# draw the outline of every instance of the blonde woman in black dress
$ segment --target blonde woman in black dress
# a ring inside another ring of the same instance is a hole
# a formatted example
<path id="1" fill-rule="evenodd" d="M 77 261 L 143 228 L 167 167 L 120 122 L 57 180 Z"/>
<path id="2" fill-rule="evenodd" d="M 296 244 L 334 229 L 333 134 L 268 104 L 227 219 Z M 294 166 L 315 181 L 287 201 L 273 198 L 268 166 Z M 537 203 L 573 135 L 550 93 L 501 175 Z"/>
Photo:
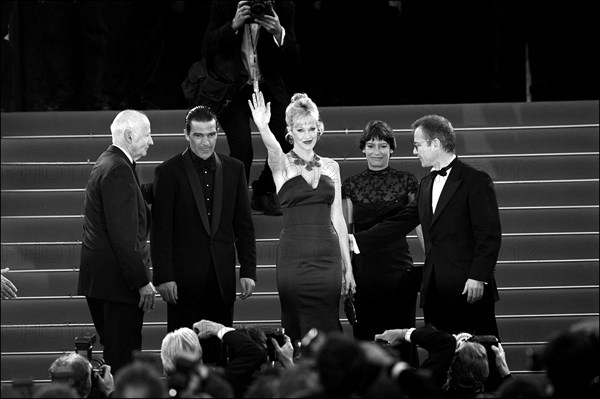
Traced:
<path id="1" fill-rule="evenodd" d="M 341 292 L 356 291 L 349 251 L 347 228 L 342 212 L 340 168 L 336 161 L 316 154 L 313 149 L 324 130 L 316 104 L 304 93 L 295 94 L 286 110 L 287 137 L 294 147 L 288 154 L 284 153 L 268 126 L 271 114 L 269 103 L 265 104 L 262 92 L 254 93 L 249 105 L 254 119 L 268 152 L 268 163 L 271 168 L 283 214 L 283 229 L 280 236 L 277 263 L 277 279 L 282 315 L 282 325 L 292 340 L 299 340 L 313 327 L 325 332 L 342 331 L 339 316 L 339 305 Z"/>

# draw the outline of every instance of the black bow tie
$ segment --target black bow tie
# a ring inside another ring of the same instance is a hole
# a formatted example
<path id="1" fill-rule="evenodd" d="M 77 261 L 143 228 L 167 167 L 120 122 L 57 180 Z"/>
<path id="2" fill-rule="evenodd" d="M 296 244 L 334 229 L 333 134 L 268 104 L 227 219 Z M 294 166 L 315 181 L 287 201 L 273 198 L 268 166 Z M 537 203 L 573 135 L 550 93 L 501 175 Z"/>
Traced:
<path id="1" fill-rule="evenodd" d="M 455 158 L 450 164 L 446 166 L 439 170 L 435 170 L 431 171 L 431 176 L 434 178 L 438 175 L 442 176 L 446 176 L 447 175 L 447 171 L 451 168 L 455 162 L 457 158 Z"/>

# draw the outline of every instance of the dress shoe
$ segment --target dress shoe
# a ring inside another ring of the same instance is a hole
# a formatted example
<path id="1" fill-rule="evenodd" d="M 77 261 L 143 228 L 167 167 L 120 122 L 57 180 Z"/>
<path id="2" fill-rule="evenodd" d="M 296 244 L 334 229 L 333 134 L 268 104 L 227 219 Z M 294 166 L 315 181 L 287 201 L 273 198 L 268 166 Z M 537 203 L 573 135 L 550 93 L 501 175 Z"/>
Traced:
<path id="1" fill-rule="evenodd" d="M 251 204 L 252 209 L 258 211 L 262 211 L 265 215 L 276 216 L 281 216 L 282 214 L 281 207 L 278 199 L 275 193 L 272 192 L 259 195 L 253 193 Z"/>

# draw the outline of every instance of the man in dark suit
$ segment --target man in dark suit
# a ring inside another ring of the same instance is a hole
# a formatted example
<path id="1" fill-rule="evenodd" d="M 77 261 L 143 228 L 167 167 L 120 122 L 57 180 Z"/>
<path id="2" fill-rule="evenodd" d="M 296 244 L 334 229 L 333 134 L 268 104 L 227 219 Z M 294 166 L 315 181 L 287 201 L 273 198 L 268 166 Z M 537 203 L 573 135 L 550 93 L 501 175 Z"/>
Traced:
<path id="1" fill-rule="evenodd" d="M 473 334 L 490 334 L 499 337 L 495 316 L 495 303 L 499 298 L 494 274 L 501 243 L 501 228 L 497 201 L 492 180 L 486 173 L 473 168 L 456 157 L 455 150 L 455 132 L 450 122 L 441 116 L 429 115 L 415 121 L 412 126 L 414 134 L 413 153 L 417 155 L 423 167 L 432 167 L 432 173 L 421 180 L 418 201 L 409 205 L 392 218 L 375 226 L 370 230 L 355 234 L 354 238 L 361 253 L 366 253 L 390 240 L 407 234 L 420 223 L 422 225 L 426 254 L 421 291 L 421 305 L 424 310 L 425 322 L 450 333 L 467 332 Z"/>
<path id="2" fill-rule="evenodd" d="M 154 282 L 163 299 L 168 303 L 167 326 L 169 332 L 181 327 L 191 328 L 194 323 L 201 319 L 213 320 L 226 326 L 232 326 L 236 286 L 236 252 L 241 267 L 239 272 L 241 291 L 240 298 L 245 299 L 253 293 L 256 277 L 256 255 L 254 231 L 243 164 L 239 160 L 214 152 L 217 136 L 217 117 L 207 106 L 197 106 L 187 113 L 184 133 L 190 147 L 156 167 L 154 183 L 153 222 L 151 233 L 151 249 L 154 271 Z M 203 342 L 204 360 L 209 363 L 220 362 L 220 342 L 216 339 L 211 342 Z"/>
<path id="3" fill-rule="evenodd" d="M 86 296 L 92 319 L 104 349 L 103 355 L 105 362 L 111 366 L 113 373 L 132 360 L 132 351 L 141 349 L 143 317 L 145 311 L 153 309 L 156 291 L 151 281 L 146 245 L 147 237 L 150 227 L 150 212 L 140 189 L 134 163 L 146 154 L 149 147 L 153 142 L 150 133 L 150 122 L 145 115 L 137 111 L 125 110 L 117 115 L 110 127 L 113 143 L 98 159 L 91 173 L 86 189 L 78 294 Z"/>
<path id="4" fill-rule="evenodd" d="M 292 148 L 285 138 L 286 130 L 285 109 L 290 100 L 283 77 L 286 70 L 297 64 L 299 59 L 294 27 L 295 11 L 294 1 L 261 2 L 272 4 L 263 9 L 264 15 L 256 16 L 256 9 L 262 5 L 247 1 L 214 0 L 212 6 L 211 13 L 203 43 L 203 50 L 207 63 L 208 76 L 202 89 L 201 104 L 207 105 L 216 111 L 223 129 L 227 136 L 231 156 L 242 161 L 245 167 L 246 178 L 250 180 L 250 173 L 253 160 L 253 152 L 250 121 L 251 115 L 248 103 L 253 92 L 263 91 L 265 101 L 271 103 L 272 116 L 269 125 L 285 153 Z M 253 191 L 252 208 L 270 215 L 281 215 L 271 171 L 266 160 L 261 175 L 252 184 Z M 231 87 L 227 90 L 223 90 L 224 82 Z"/>

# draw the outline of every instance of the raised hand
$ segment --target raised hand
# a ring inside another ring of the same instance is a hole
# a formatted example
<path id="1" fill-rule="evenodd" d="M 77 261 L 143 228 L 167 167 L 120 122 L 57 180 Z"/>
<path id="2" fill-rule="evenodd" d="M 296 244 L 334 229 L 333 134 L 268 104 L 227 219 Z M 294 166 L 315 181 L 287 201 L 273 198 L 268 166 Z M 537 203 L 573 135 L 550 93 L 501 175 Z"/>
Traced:
<path id="1" fill-rule="evenodd" d="M 256 22 L 262 27 L 274 36 L 279 44 L 280 46 L 282 43 L 282 35 L 283 29 L 280 22 L 279 18 L 274 9 L 273 10 L 273 16 L 265 14 L 263 17 L 256 19 Z"/>
<path id="2" fill-rule="evenodd" d="M 266 104 L 265 103 L 264 97 L 261 91 L 252 94 L 252 100 L 248 100 L 248 103 L 251 110 L 254 121 L 258 128 L 261 130 L 268 128 L 268 124 L 270 120 L 271 114 L 271 109 L 270 102 Z"/>
<path id="3" fill-rule="evenodd" d="M 236 31 L 243 27 L 246 21 L 251 15 L 250 7 L 247 0 L 243 0 L 238 3 L 236 13 L 232 21 L 232 30 Z"/>

